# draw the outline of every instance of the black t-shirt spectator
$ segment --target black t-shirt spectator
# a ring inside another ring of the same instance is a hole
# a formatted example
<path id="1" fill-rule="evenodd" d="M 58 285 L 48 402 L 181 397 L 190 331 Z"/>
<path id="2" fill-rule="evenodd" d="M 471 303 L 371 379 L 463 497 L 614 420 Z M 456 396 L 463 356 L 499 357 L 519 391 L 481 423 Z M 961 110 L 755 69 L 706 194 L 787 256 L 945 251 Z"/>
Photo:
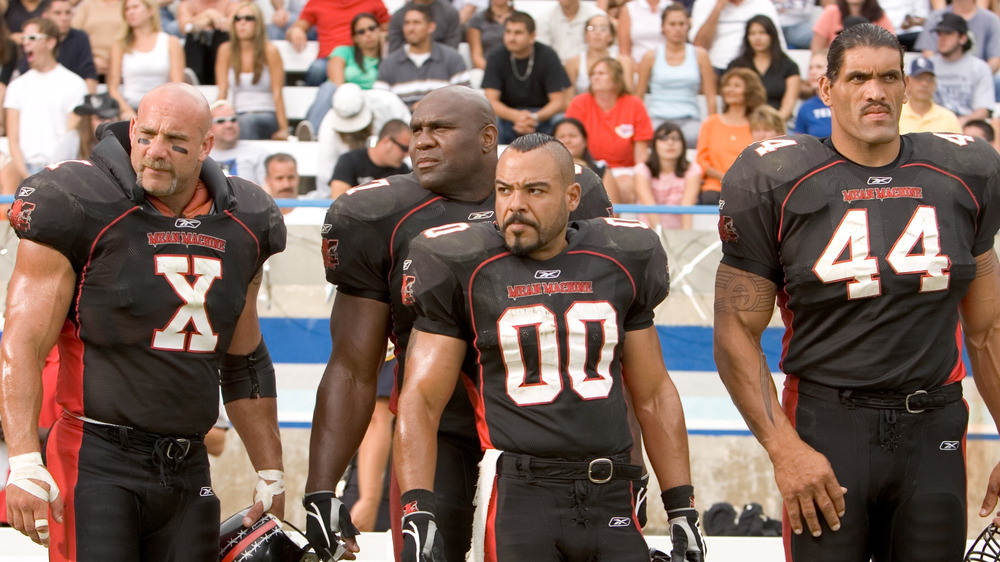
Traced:
<path id="1" fill-rule="evenodd" d="M 519 109 L 544 107 L 548 102 L 548 94 L 560 91 L 570 87 L 570 81 L 555 51 L 547 45 L 535 41 L 533 59 L 512 60 L 510 51 L 502 44 L 487 54 L 487 60 L 481 87 L 485 89 L 495 89 L 500 91 L 500 101 L 512 108 Z"/>
<path id="2" fill-rule="evenodd" d="M 374 164 L 369 157 L 366 148 L 359 148 L 347 152 L 337 160 L 331 180 L 340 180 L 351 186 L 355 186 L 370 182 L 375 179 L 379 179 L 399 174 L 405 174 L 411 171 L 408 165 L 403 164 L 398 168 L 384 167 Z"/>
<path id="3" fill-rule="evenodd" d="M 21 32 L 24 22 L 33 18 L 41 17 L 48 7 L 48 0 L 43 0 L 35 9 L 29 12 L 20 0 L 10 0 L 8 9 L 4 17 L 10 33 L 17 33 Z"/>
<path id="4" fill-rule="evenodd" d="M 732 61 L 728 66 L 727 70 L 739 67 L 748 68 L 758 73 L 761 78 L 767 94 L 767 104 L 776 109 L 780 109 L 782 100 L 786 91 L 786 81 L 789 76 L 799 75 L 799 69 L 796 63 L 785 54 L 780 60 L 774 61 L 762 76 L 755 66 L 745 64 L 739 59 Z"/>

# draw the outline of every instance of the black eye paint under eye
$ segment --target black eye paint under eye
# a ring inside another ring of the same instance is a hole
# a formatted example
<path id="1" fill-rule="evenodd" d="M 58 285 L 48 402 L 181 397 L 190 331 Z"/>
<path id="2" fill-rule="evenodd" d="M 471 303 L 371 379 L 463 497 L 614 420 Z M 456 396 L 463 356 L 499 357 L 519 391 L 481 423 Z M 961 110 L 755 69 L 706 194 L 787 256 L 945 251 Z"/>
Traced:
<path id="1" fill-rule="evenodd" d="M 172 148 L 171 149 L 181 154 L 187 154 L 189 153 L 187 149 L 183 147 L 174 145 L 170 147 Z"/>

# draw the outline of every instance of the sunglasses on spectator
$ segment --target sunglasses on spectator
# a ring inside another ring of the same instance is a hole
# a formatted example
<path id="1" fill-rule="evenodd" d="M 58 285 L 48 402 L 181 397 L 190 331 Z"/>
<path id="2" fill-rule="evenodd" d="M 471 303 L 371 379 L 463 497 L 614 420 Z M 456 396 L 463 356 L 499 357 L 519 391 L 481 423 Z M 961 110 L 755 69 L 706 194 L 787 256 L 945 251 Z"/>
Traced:
<path id="1" fill-rule="evenodd" d="M 394 139 L 391 136 L 386 138 L 390 139 L 389 140 L 401 150 L 405 153 L 408 153 L 408 145 L 402 143 Z"/>
<path id="2" fill-rule="evenodd" d="M 589 31 L 610 31 L 610 27 L 608 26 L 598 25 L 600 26 L 588 25 L 590 26 L 586 26 L 586 30 Z"/>
<path id="3" fill-rule="evenodd" d="M 49 35 L 40 33 L 38 34 L 27 34 L 22 36 L 22 42 L 27 41 L 37 41 L 47 39 Z"/>
<path id="4" fill-rule="evenodd" d="M 379 27 L 376 25 L 371 25 L 371 26 L 359 28 L 353 31 L 354 35 L 363 35 L 367 33 L 375 32 Z"/>
<path id="5" fill-rule="evenodd" d="M 230 115 L 232 116 L 218 117 L 212 119 L 212 123 L 214 124 L 235 123 L 239 118 L 235 115 Z"/>
<path id="6" fill-rule="evenodd" d="M 234 16 L 233 21 L 238 22 L 243 21 L 252 22 L 256 21 L 256 16 L 251 14 L 252 15 L 238 15 Z"/>

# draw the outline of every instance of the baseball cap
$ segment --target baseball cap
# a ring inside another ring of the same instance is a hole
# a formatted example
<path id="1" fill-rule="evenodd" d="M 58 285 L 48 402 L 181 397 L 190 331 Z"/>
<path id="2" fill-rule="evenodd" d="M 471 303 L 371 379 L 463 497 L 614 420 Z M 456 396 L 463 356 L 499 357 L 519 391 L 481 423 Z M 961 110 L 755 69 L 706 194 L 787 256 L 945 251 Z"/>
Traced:
<path id="1" fill-rule="evenodd" d="M 346 133 L 356 132 L 362 130 L 372 122 L 373 116 L 371 109 L 367 107 L 365 96 L 359 85 L 352 83 L 345 83 L 337 87 L 333 97 L 331 119 L 336 131 Z"/>
<path id="2" fill-rule="evenodd" d="M 75 107 L 73 111 L 75 114 L 83 116 L 90 115 L 97 115 L 103 119 L 118 119 L 120 110 L 119 103 L 115 100 L 107 93 L 102 93 L 98 94 L 91 94 L 85 95 L 83 104 Z"/>
<path id="3" fill-rule="evenodd" d="M 944 31 L 957 32 L 964 35 L 968 33 L 968 24 L 964 18 L 952 12 L 946 12 L 941 15 L 941 18 L 935 28 L 935 31 Z"/>
<path id="4" fill-rule="evenodd" d="M 913 60 L 910 69 L 910 76 L 915 77 L 927 73 L 935 74 L 934 64 L 931 60 L 922 56 Z"/>

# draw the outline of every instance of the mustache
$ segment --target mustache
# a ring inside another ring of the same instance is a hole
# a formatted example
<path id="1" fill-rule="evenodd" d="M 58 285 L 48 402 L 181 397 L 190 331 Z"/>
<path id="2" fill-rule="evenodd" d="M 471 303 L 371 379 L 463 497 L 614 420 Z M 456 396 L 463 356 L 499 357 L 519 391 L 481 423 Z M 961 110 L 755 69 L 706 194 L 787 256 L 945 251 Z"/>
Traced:
<path id="1" fill-rule="evenodd" d="M 890 107 L 886 104 L 882 102 L 877 101 L 873 101 L 866 105 L 863 109 L 862 113 L 867 114 L 869 110 L 873 108 L 877 108 L 883 111 L 887 112 L 891 112 Z"/>
<path id="2" fill-rule="evenodd" d="M 174 167 L 168 161 L 149 159 L 143 159 L 141 163 L 142 170 L 148 168 L 153 170 L 162 171 L 167 171 L 174 174 Z"/>
<path id="3" fill-rule="evenodd" d="M 529 219 L 519 212 L 516 212 L 512 214 L 503 222 L 502 227 L 505 231 L 511 224 L 521 224 L 535 228 L 539 228 L 539 225 L 535 222 Z"/>

